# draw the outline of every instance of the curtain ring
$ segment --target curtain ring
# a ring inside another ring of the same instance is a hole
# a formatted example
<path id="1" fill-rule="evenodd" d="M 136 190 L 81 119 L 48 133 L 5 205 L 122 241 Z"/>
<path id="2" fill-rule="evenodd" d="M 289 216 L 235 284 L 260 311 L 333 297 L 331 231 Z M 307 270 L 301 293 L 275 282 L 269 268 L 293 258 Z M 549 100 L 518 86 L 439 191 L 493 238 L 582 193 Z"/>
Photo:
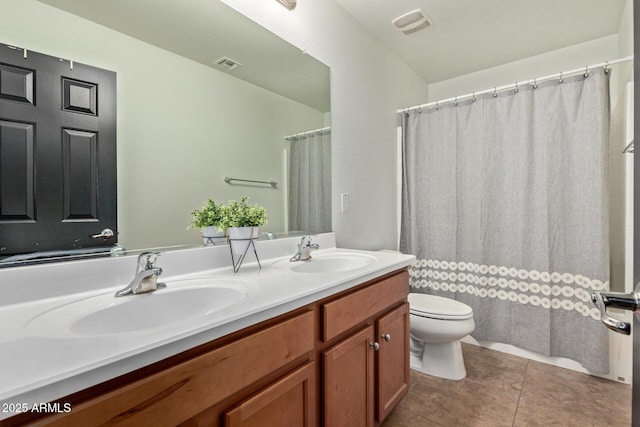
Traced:
<path id="1" fill-rule="evenodd" d="M 473 92 L 472 95 L 472 102 L 476 102 L 475 92 Z"/>
<path id="2" fill-rule="evenodd" d="M 437 99 L 436 103 L 435 110 L 439 110 L 439 102 Z"/>
<path id="3" fill-rule="evenodd" d="M 494 87 L 493 96 L 494 98 L 498 96 L 497 91 L 497 87 Z"/>
<path id="4" fill-rule="evenodd" d="M 589 77 L 589 69 L 587 65 L 585 68 L 585 72 L 584 76 L 585 78 Z"/>
<path id="5" fill-rule="evenodd" d="M 515 82 L 515 88 L 514 92 L 517 93 L 519 92 L 518 82 Z"/>
<path id="6" fill-rule="evenodd" d="M 457 96 L 454 98 L 454 101 L 453 105 L 456 106 L 458 105 Z"/>
<path id="7" fill-rule="evenodd" d="M 609 61 L 605 61 L 604 73 L 607 74 L 608 74 L 610 70 L 609 67 Z"/>
<path id="8" fill-rule="evenodd" d="M 419 105 L 417 109 L 418 109 L 418 113 L 421 114 L 422 110 L 421 112 L 421 106 Z"/>
<path id="9" fill-rule="evenodd" d="M 538 85 L 535 77 L 533 80 L 533 88 L 536 89 L 538 88 Z"/>
<path id="10" fill-rule="evenodd" d="M 563 74 L 561 71 L 560 76 L 560 78 L 558 82 L 558 83 L 562 83 L 564 82 L 563 78 Z"/>

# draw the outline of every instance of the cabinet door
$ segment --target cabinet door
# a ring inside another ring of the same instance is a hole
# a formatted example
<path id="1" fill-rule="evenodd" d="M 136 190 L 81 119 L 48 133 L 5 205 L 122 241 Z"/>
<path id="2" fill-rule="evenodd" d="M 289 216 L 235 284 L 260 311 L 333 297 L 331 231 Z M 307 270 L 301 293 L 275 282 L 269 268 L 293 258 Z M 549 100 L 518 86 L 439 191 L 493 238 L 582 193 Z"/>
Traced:
<path id="1" fill-rule="evenodd" d="M 410 382 L 409 351 L 409 311 L 408 302 L 378 319 L 376 323 L 377 329 L 377 340 L 380 344 L 376 367 L 378 390 L 377 420 L 380 422 L 387 416 L 408 390 Z"/>
<path id="2" fill-rule="evenodd" d="M 225 413 L 225 427 L 315 427 L 317 418 L 314 407 L 316 401 L 315 394 L 315 372 L 313 363 L 308 363 L 272 384 Z"/>
<path id="3" fill-rule="evenodd" d="M 373 425 L 374 374 L 374 349 L 370 346 L 374 341 L 374 330 L 372 325 L 354 334 L 322 353 L 323 368 L 324 416 L 324 427 L 367 427 Z"/>

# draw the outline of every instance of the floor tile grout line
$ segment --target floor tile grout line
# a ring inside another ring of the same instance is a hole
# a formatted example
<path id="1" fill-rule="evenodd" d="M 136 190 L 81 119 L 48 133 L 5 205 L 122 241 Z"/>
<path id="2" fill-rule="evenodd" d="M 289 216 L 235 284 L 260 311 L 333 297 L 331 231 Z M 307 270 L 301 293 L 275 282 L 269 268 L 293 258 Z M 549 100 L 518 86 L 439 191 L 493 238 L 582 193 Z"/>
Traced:
<path id="1" fill-rule="evenodd" d="M 521 400 L 526 380 L 527 375 L 530 362 L 530 359 L 526 359 L 527 361 L 522 381 L 521 388 L 518 398 L 518 400 L 515 411 L 513 417 L 512 427 L 515 427 L 516 422 L 517 418 L 520 401 Z"/>
<path id="2" fill-rule="evenodd" d="M 407 408 L 402 408 L 414 416 L 426 421 L 432 426 L 437 427 L 445 427 L 445 426 L 439 423 L 435 423 L 431 420 L 426 417 L 421 413 L 417 413 Z M 424 380 L 426 375 L 422 374 L 421 373 L 409 388 L 407 395 L 410 393 L 413 388 L 415 388 L 416 384 Z"/>

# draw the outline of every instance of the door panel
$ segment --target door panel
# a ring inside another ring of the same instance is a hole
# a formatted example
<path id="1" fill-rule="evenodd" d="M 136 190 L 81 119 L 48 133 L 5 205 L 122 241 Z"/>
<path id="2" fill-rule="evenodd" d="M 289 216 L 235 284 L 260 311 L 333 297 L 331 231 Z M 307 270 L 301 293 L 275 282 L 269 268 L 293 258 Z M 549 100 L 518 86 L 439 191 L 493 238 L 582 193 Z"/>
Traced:
<path id="1" fill-rule="evenodd" d="M 97 167 L 98 163 L 97 155 L 98 151 L 97 142 L 97 134 L 92 132 L 63 129 L 63 186 L 64 208 L 63 221 L 88 220 L 98 221 L 97 210 L 97 188 L 93 183 L 97 181 L 98 175 Z"/>
<path id="2" fill-rule="evenodd" d="M 380 344 L 380 348 L 377 354 L 377 380 L 378 388 L 377 411 L 377 419 L 380 423 L 385 418 L 408 391 L 410 382 L 409 351 L 409 304 L 406 303 L 377 320 L 377 340 Z"/>
<path id="3" fill-rule="evenodd" d="M 97 85 L 92 83 L 78 81 L 67 78 L 62 78 L 63 96 L 63 110 L 67 111 L 87 114 L 97 116 Z"/>
<path id="4" fill-rule="evenodd" d="M 374 352 L 370 345 L 374 340 L 374 333 L 372 325 L 354 334 L 322 353 L 323 373 L 324 408 L 323 413 L 325 427 L 349 427 L 356 426 L 367 427 L 373 425 L 374 375 Z"/>
<path id="5" fill-rule="evenodd" d="M 315 402 L 315 371 L 313 363 L 309 363 L 289 374 L 242 402 L 236 407 L 225 412 L 225 427 L 314 427 L 316 423 L 316 415 L 312 407 Z"/>
<path id="6" fill-rule="evenodd" d="M 42 251 L 76 249 L 114 245 L 117 241 L 116 134 L 116 76 L 113 72 L 29 51 L 25 52 L 0 43 L 0 256 Z M 106 228 L 113 230 L 116 236 L 108 240 L 90 238 Z"/>
<path id="7" fill-rule="evenodd" d="M 0 195 L 1 199 L 0 208 L 0 221 L 18 220 L 35 222 L 34 155 L 34 128 L 33 124 L 0 120 Z"/>
<path id="8" fill-rule="evenodd" d="M 34 70 L 21 68 L 4 64 L 0 64 L 0 98 L 32 104 L 34 104 Z"/>

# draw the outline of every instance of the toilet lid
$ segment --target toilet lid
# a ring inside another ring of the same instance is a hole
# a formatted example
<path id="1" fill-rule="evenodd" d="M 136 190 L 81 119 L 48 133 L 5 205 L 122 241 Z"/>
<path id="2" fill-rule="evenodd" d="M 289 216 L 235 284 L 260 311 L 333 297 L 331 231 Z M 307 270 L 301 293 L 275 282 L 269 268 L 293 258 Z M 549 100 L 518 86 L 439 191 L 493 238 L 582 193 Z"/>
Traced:
<path id="1" fill-rule="evenodd" d="M 419 316 L 426 317 L 449 320 L 462 320 L 470 318 L 474 315 L 471 307 L 461 302 L 451 299 L 427 294 L 417 293 L 409 293 L 408 298 L 410 306 L 410 313 Z"/>

